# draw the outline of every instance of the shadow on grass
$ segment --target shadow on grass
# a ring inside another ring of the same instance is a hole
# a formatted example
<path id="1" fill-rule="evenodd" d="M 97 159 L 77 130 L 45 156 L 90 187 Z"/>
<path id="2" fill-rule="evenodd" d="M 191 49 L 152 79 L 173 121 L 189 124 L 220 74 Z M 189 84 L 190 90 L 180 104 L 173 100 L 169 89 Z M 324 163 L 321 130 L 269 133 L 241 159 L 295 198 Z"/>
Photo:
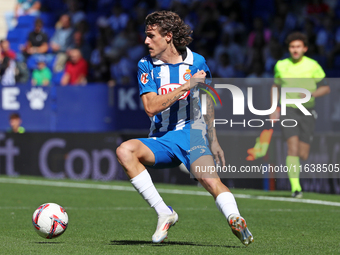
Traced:
<path id="1" fill-rule="evenodd" d="M 48 244 L 46 245 L 55 244 L 61 244 L 64 242 L 60 242 L 46 241 L 43 241 L 39 242 L 33 242 L 36 244 Z"/>
<path id="2" fill-rule="evenodd" d="M 243 248 L 243 246 L 237 246 L 219 245 L 215 245 L 200 243 L 189 242 L 173 241 L 166 241 L 162 243 L 158 244 L 153 243 L 150 241 L 130 240 L 115 240 L 110 242 L 110 245 L 139 245 L 158 246 L 170 246 L 175 245 L 188 246 L 207 247 L 214 247 L 233 248 Z"/>

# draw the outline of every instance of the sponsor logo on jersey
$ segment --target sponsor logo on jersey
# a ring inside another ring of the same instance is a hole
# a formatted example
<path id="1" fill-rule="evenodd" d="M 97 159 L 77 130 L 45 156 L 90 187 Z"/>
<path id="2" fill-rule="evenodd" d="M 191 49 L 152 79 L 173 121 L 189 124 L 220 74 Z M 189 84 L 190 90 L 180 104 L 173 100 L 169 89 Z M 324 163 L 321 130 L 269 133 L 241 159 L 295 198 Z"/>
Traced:
<path id="1" fill-rule="evenodd" d="M 156 78 L 161 79 L 166 77 L 166 75 L 161 72 L 159 72 L 158 75 L 158 77 Z"/>
<path id="2" fill-rule="evenodd" d="M 162 85 L 158 90 L 158 94 L 160 95 L 164 95 L 169 93 L 173 91 L 181 86 L 182 86 L 182 84 L 172 83 L 170 84 Z M 190 93 L 190 91 L 188 91 L 182 95 L 178 100 L 181 100 L 187 98 L 187 97 Z"/>
<path id="3" fill-rule="evenodd" d="M 148 77 L 148 73 L 143 73 L 141 76 L 140 80 L 142 84 L 145 84 L 149 81 L 147 77 Z"/>
<path id="4" fill-rule="evenodd" d="M 189 69 L 187 69 L 183 76 L 183 78 L 186 82 L 187 81 L 192 77 L 191 70 Z"/>

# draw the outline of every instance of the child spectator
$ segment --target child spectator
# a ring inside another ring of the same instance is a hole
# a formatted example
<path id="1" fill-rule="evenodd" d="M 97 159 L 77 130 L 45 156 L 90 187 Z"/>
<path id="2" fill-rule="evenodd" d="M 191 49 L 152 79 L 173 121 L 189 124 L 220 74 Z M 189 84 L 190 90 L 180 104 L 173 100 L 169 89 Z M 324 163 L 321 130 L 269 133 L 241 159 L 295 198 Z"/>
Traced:
<path id="1" fill-rule="evenodd" d="M 48 67 L 46 66 L 44 57 L 41 56 L 38 60 L 38 62 L 37 69 L 34 69 L 32 75 L 32 80 L 31 82 L 33 86 L 46 86 L 50 85 L 50 82 L 52 78 L 52 73 Z"/>

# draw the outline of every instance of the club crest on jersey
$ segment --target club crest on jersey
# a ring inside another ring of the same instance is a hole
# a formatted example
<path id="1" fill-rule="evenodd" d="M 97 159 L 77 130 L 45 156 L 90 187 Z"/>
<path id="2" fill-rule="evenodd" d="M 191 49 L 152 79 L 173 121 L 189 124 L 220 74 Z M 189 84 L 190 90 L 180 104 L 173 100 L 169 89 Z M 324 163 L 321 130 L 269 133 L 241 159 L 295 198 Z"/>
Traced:
<path id="1" fill-rule="evenodd" d="M 164 95 L 169 93 L 178 88 L 183 85 L 181 84 L 176 83 L 172 83 L 170 84 L 162 85 L 158 90 L 158 94 L 160 95 Z M 182 95 L 178 100 L 181 100 L 187 98 L 187 97 L 190 93 L 190 91 L 188 91 Z"/>
<path id="2" fill-rule="evenodd" d="M 147 77 L 148 77 L 148 73 L 143 73 L 141 76 L 140 80 L 142 84 L 145 84 L 149 81 Z"/>
<path id="3" fill-rule="evenodd" d="M 183 78 L 186 82 L 187 81 L 192 77 L 191 70 L 189 69 L 187 69 L 183 76 Z"/>

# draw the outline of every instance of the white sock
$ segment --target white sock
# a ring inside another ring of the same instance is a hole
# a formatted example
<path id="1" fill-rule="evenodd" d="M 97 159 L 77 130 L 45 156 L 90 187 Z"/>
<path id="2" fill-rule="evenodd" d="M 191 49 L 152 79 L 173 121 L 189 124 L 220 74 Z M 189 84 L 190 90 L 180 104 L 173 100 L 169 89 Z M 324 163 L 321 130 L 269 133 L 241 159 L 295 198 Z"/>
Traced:
<path id="1" fill-rule="evenodd" d="M 228 219 L 229 215 L 234 214 L 240 215 L 235 199 L 232 193 L 228 192 L 223 192 L 217 196 L 215 203 L 220 212 Z"/>
<path id="2" fill-rule="evenodd" d="M 163 213 L 164 214 L 171 214 L 172 212 L 169 208 L 164 202 L 161 196 L 160 196 L 153 183 L 151 177 L 146 169 L 145 170 L 135 177 L 130 180 L 135 189 L 136 189 L 149 204 L 151 207 L 155 209 L 157 214 Z"/>

